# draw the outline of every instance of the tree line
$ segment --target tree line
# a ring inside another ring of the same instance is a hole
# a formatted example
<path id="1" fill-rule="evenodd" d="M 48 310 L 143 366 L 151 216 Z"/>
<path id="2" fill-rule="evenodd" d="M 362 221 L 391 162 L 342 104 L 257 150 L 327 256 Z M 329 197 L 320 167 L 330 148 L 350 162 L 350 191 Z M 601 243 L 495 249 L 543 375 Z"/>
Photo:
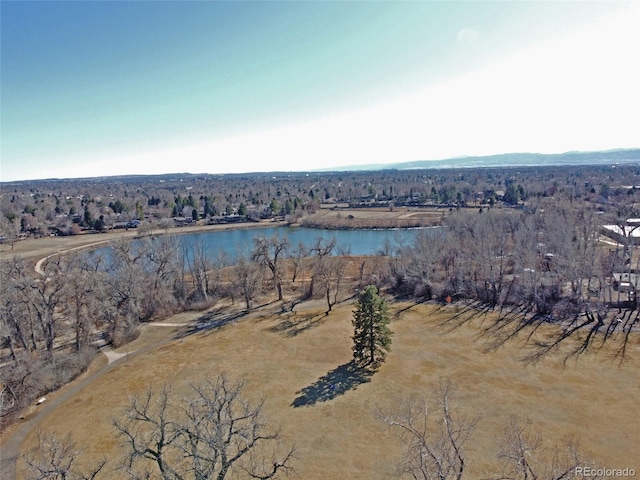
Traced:
<path id="1" fill-rule="evenodd" d="M 234 261 L 224 255 L 214 256 L 201 242 L 186 252 L 175 235 L 116 240 L 104 254 L 72 252 L 47 259 L 40 274 L 36 274 L 26 260 L 18 256 L 0 261 L 0 332 L 3 354 L 0 381 L 2 385 L 2 415 L 18 411 L 39 396 L 64 384 L 84 370 L 95 354 L 97 345 L 108 344 L 117 347 L 136 338 L 140 323 L 162 318 L 178 311 L 209 308 L 221 300 L 242 305 L 247 312 L 252 310 L 259 298 L 275 294 L 284 307 L 292 310 L 299 301 L 314 297 L 324 298 L 328 313 L 340 299 L 345 281 L 346 258 L 335 254 L 347 252 L 338 247 L 336 240 L 319 238 L 309 247 L 302 245 L 291 246 L 285 237 L 257 238 L 253 245 L 240 247 Z"/>
<path id="2" fill-rule="evenodd" d="M 622 339 L 618 353 L 624 359 L 630 335 L 639 321 L 636 297 L 639 259 L 631 232 L 609 245 L 601 242 L 601 226 L 606 222 L 626 229 L 625 220 L 638 216 L 632 205 L 608 215 L 584 202 L 529 201 L 525 208 L 453 211 L 445 217 L 445 229 L 427 230 L 410 245 L 381 247 L 380 256 L 361 259 L 357 274 L 350 260 L 333 239 L 318 238 L 311 246 L 291 245 L 285 237 L 257 238 L 253 245 L 239 249 L 235 263 L 223 256 L 213 257 L 202 243 L 185 253 L 174 235 L 117 240 L 105 256 L 88 253 L 71 253 L 50 259 L 44 265 L 44 275 L 34 275 L 24 259 L 17 257 L 0 261 L 0 326 L 4 356 L 2 360 L 3 412 L 17 411 L 38 396 L 66 382 L 85 368 L 100 341 L 117 346 L 136 338 L 138 324 L 188 308 L 206 308 L 222 298 L 240 303 L 249 312 L 264 295 L 277 297 L 284 309 L 293 309 L 300 300 L 316 297 L 324 298 L 328 314 L 340 299 L 352 295 L 353 288 L 373 284 L 380 288 L 388 286 L 395 295 L 465 304 L 469 315 L 452 317 L 451 322 L 462 322 L 489 310 L 497 313 L 493 324 L 488 323 L 485 332 L 495 346 L 538 324 L 555 323 L 557 334 L 537 343 L 531 361 L 563 345 L 565 339 L 585 334 L 570 355 L 578 355 L 613 338 Z M 625 277 L 634 282 L 631 289 L 624 290 L 619 280 Z"/>
<path id="3" fill-rule="evenodd" d="M 495 322 L 486 332 L 497 344 L 540 323 L 553 323 L 559 326 L 557 335 L 538 345 L 538 354 L 543 355 L 557 348 L 565 339 L 584 332 L 588 336 L 571 354 L 579 354 L 614 337 L 623 338 L 619 353 L 622 359 L 626 351 L 628 338 L 639 322 L 637 291 L 640 262 L 633 233 L 640 226 L 628 224 L 629 219 L 637 218 L 637 209 L 632 206 L 621 207 L 609 214 L 582 202 L 538 201 L 529 203 L 522 210 L 488 209 L 471 213 L 452 214 L 445 218 L 446 228 L 435 233 L 427 231 L 412 244 L 400 248 L 391 260 L 390 283 L 395 293 L 428 300 L 437 299 L 443 302 L 461 302 L 468 306 L 469 317 L 459 316 L 453 321 L 457 322 L 488 311 L 496 312 Z M 625 233 L 614 241 L 602 235 L 604 224 L 612 225 Z M 631 289 L 622 284 L 621 278 L 629 279 Z"/>
<path id="4" fill-rule="evenodd" d="M 13 242 L 25 235 L 74 234 L 93 229 L 97 231 L 137 219 L 159 229 L 169 225 L 174 216 L 196 221 L 234 215 L 255 220 L 277 216 L 288 217 L 292 221 L 313 212 L 323 204 L 394 208 L 398 206 L 432 206 L 454 208 L 516 206 L 530 200 L 549 198 L 584 201 L 601 208 L 638 202 L 640 168 L 636 164 L 610 166 L 564 166 L 419 170 L 388 170 L 368 172 L 345 172 L 226 175 L 177 175 L 116 177 L 76 180 L 49 180 L 3 183 L 0 198 L 0 236 L 7 242 Z"/>

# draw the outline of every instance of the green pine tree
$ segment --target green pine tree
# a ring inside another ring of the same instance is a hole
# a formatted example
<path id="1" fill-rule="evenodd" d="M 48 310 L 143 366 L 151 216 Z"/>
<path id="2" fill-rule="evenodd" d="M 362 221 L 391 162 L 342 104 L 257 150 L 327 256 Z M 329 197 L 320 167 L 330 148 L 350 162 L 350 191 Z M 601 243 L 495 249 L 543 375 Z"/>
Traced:
<path id="1" fill-rule="evenodd" d="M 353 316 L 352 323 L 354 327 L 353 346 L 354 359 L 357 363 L 365 365 L 374 365 L 383 361 L 386 355 L 390 351 L 392 331 L 388 327 L 390 320 L 387 305 L 384 299 L 378 295 L 375 285 L 369 285 L 360 293 Z"/>

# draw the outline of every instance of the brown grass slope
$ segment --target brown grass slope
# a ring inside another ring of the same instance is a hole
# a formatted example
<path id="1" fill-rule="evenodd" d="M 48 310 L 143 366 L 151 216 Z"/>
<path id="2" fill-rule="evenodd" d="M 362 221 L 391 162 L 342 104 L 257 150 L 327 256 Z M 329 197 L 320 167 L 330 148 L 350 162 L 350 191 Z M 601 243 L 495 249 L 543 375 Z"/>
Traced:
<path id="1" fill-rule="evenodd" d="M 469 444 L 469 478 L 479 478 L 496 472 L 495 449 L 510 416 L 529 417 L 551 442 L 559 442 L 568 434 L 578 439 L 586 452 L 601 466 L 640 468 L 637 452 L 640 441 L 640 374 L 637 343 L 625 364 L 619 365 L 602 350 L 563 367 L 560 358 L 548 358 L 535 365 L 524 366 L 522 345 L 514 341 L 495 352 L 486 353 L 477 322 L 446 333 L 436 325 L 456 309 L 452 305 L 442 309 L 432 305 L 392 304 L 392 312 L 403 311 L 390 323 L 394 334 L 392 351 L 377 373 L 364 379 L 350 373 L 352 305 L 342 304 L 326 317 L 322 303 L 300 305 L 296 314 L 282 314 L 267 306 L 224 327 L 192 333 L 160 347 L 126 359 L 48 416 L 39 428 L 71 433 L 88 457 L 116 459 L 119 442 L 110 423 L 127 403 L 130 396 L 142 393 L 149 385 L 157 389 L 164 383 L 173 383 L 176 394 L 188 388 L 189 381 L 215 376 L 221 371 L 245 379 L 249 395 L 266 397 L 265 412 L 272 423 L 282 426 L 286 437 L 295 443 L 297 451 L 296 471 L 302 479 L 387 479 L 392 475 L 393 465 L 401 452 L 396 434 L 375 418 L 373 411 L 407 394 L 423 394 L 442 377 L 449 377 L 459 385 L 458 398 L 465 413 L 481 417 L 476 435 Z M 33 443 L 37 436 L 33 431 L 23 446 L 23 450 Z"/>

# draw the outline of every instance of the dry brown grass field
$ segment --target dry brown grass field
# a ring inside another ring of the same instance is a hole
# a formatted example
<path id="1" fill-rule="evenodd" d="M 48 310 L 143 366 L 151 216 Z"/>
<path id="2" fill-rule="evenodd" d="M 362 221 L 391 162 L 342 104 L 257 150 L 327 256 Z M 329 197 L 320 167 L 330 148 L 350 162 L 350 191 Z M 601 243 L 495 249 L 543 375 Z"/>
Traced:
<path id="1" fill-rule="evenodd" d="M 456 307 L 392 302 L 394 341 L 388 359 L 366 383 L 328 392 L 329 383 L 340 384 L 340 368 L 351 359 L 352 303 L 342 303 L 327 317 L 323 303 L 316 301 L 296 306 L 296 313 L 280 313 L 278 304 L 266 305 L 224 327 L 183 335 L 187 328 L 146 325 L 140 338 L 119 351 L 141 351 L 124 359 L 45 418 L 38 427 L 44 431 L 52 429 L 62 434 L 69 432 L 84 449 L 85 457 L 109 457 L 111 468 L 117 463 L 119 442 L 112 426 L 112 419 L 120 414 L 131 395 L 142 394 L 149 386 L 158 389 L 165 383 L 173 383 L 176 394 L 188 390 L 189 383 L 224 372 L 245 379 L 247 392 L 252 397 L 265 396 L 265 413 L 297 447 L 297 477 L 304 479 L 388 479 L 401 450 L 397 435 L 374 417 L 375 408 L 388 406 L 407 394 L 425 394 L 441 378 L 449 378 L 458 384 L 458 400 L 464 412 L 481 418 L 477 432 L 468 445 L 468 478 L 481 478 L 496 473 L 495 448 L 511 415 L 531 419 L 550 442 L 559 442 L 569 434 L 580 441 L 583 450 L 599 465 L 609 467 L 630 467 L 640 471 L 640 374 L 639 345 L 637 337 L 627 361 L 621 365 L 606 351 L 585 355 L 563 366 L 560 355 L 548 357 L 533 366 L 522 363 L 523 345 L 516 340 L 495 351 L 487 353 L 478 320 L 448 332 L 438 324 L 455 313 Z M 168 325 L 193 320 L 194 313 L 169 318 Z M 23 451 L 35 442 L 35 429 L 23 444 Z"/>
<path id="2" fill-rule="evenodd" d="M 426 208 L 393 207 L 395 208 L 350 208 L 333 210 L 324 208 L 319 210 L 315 213 L 302 218 L 300 224 L 304 226 L 311 226 L 321 228 L 339 228 L 343 229 L 358 228 L 395 228 L 427 226 L 440 224 L 444 215 L 448 213 L 448 209 Z"/>

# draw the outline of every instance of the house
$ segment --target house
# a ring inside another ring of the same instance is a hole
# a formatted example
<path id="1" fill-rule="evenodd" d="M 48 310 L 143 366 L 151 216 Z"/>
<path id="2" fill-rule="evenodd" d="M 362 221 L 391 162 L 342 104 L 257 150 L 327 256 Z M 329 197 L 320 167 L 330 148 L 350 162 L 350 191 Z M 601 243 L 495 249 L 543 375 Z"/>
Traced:
<path id="1" fill-rule="evenodd" d="M 628 242 L 631 244 L 640 244 L 640 219 L 627 219 L 624 225 L 603 225 L 601 232 L 604 235 L 623 244 Z"/>
<path id="2" fill-rule="evenodd" d="M 613 273 L 613 279 L 612 284 L 614 288 L 618 291 L 625 293 L 630 293 L 634 291 L 640 284 L 640 274 L 634 273 Z"/>

